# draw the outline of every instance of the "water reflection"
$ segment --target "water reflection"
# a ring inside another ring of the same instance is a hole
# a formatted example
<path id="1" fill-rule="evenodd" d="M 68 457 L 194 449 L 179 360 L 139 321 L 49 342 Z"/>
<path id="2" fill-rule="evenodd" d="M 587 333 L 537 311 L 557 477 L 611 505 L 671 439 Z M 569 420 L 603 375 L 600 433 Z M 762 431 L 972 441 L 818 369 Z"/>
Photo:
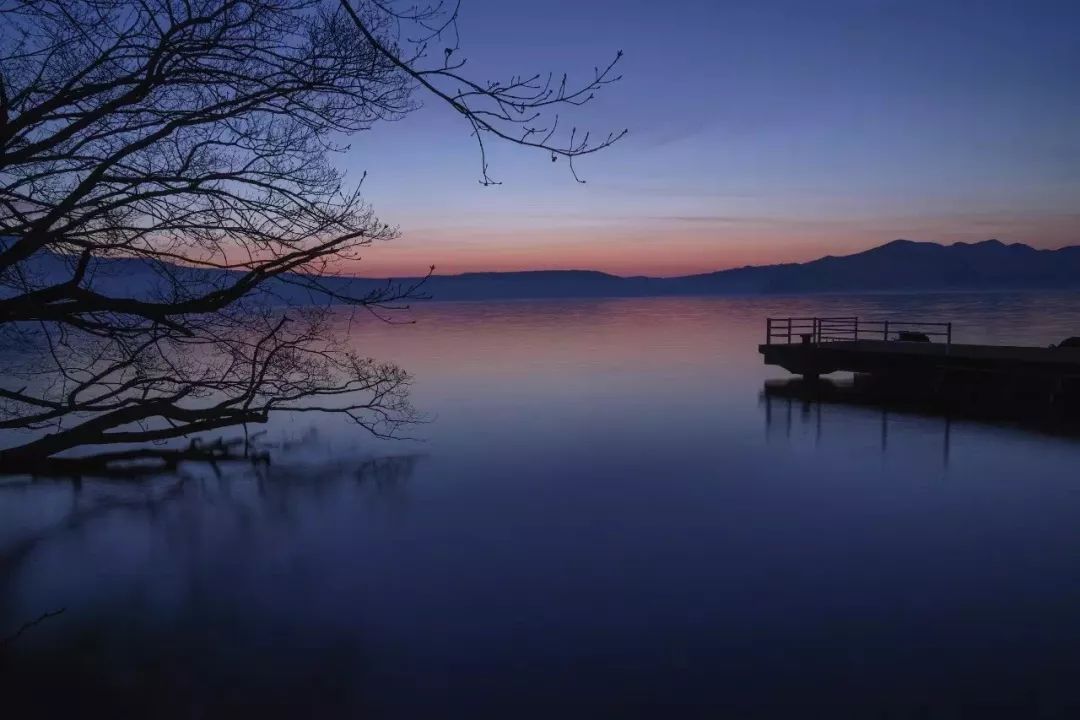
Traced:
<path id="1" fill-rule="evenodd" d="M 785 438 L 791 438 L 793 415 L 803 427 L 811 427 L 816 446 L 820 444 L 824 430 L 830 419 L 836 421 L 835 430 L 840 433 L 853 421 L 850 415 L 835 419 L 823 415 L 823 408 L 827 406 L 860 408 L 862 412 L 859 422 L 864 425 L 870 422 L 878 422 L 880 429 L 879 452 L 884 459 L 889 450 L 890 417 L 899 413 L 929 418 L 940 417 L 941 453 L 942 467 L 947 470 L 949 466 L 953 420 L 953 411 L 931 404 L 922 406 L 924 412 L 918 413 L 909 402 L 900 410 L 874 393 L 869 393 L 859 387 L 854 380 L 833 380 L 825 378 L 810 382 L 797 378 L 765 381 L 760 397 L 767 437 L 771 439 L 781 421 Z M 932 427 L 927 423 L 923 423 L 924 430 Z M 798 413 L 792 413 L 797 405 Z"/>
<path id="2" fill-rule="evenodd" d="M 408 505 L 408 482 L 419 460 L 417 456 L 375 458 L 358 464 L 282 465 L 228 478 L 189 467 L 188 474 L 140 484 L 93 482 L 5 483 L 3 508 L 22 507 L 20 518 L 4 517 L 0 556 L 0 635 L 62 602 L 67 611 L 28 630 L 0 653 L 0 672 L 10 708 L 26 701 L 42 715 L 77 702 L 131 716 L 225 716 L 234 706 L 281 716 L 362 708 L 367 653 L 360 607 L 349 605 L 364 595 L 356 588 L 338 588 L 351 599 L 327 597 L 325 577 L 345 577 L 335 566 L 349 562 L 347 523 L 403 511 Z M 35 518 L 27 518 L 25 509 L 36 508 Z M 332 549 L 335 537 L 346 543 Z"/>
<path id="3" fill-rule="evenodd" d="M 417 374 L 416 404 L 434 417 L 422 443 L 378 444 L 358 438 L 352 428 L 276 419 L 267 429 L 280 456 L 264 475 L 243 467 L 144 484 L 17 483 L 0 488 L 0 635 L 51 609 L 68 608 L 19 639 L 0 673 L 5 698 L 106 703 L 124 716 L 281 714 L 308 717 L 994 717 L 1073 717 L 1080 708 L 1080 565 L 1080 442 L 901 407 L 824 401 L 762 387 L 778 371 L 763 366 L 757 349 L 766 315 L 889 314 L 965 318 L 957 333 L 966 341 L 1054 342 L 1080 323 L 1080 299 L 952 297 L 728 298 L 440 305 L 420 309 L 415 326 L 366 326 L 355 338 L 357 351 L 394 359 Z M 389 460 L 346 461 L 361 452 Z"/>
<path id="4" fill-rule="evenodd" d="M 1080 428 L 1074 407 L 1064 408 L 1047 403 L 1042 395 L 1023 395 L 1013 389 L 1008 393 L 1000 392 L 1004 385 L 988 387 L 969 394 L 945 391 L 916 382 L 908 384 L 856 375 L 852 377 L 824 378 L 811 382 L 798 377 L 765 380 L 760 395 L 767 429 L 772 429 L 777 411 L 783 419 L 786 435 L 791 435 L 791 407 L 798 405 L 803 423 L 813 414 L 813 427 L 818 438 L 821 433 L 821 410 L 823 406 L 860 408 L 864 419 L 876 413 L 880 421 L 882 451 L 888 448 L 889 414 L 940 420 L 947 456 L 953 421 L 959 420 L 1041 434 L 1080 438 Z"/>

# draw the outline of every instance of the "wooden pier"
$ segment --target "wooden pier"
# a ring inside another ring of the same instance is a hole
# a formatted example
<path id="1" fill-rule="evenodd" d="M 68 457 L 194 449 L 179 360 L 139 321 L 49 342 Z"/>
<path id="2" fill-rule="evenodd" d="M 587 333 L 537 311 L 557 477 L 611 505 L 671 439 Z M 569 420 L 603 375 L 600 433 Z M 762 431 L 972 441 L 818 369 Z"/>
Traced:
<path id="1" fill-rule="evenodd" d="M 824 318 L 768 318 L 765 343 L 758 347 L 766 364 L 778 366 L 810 380 L 835 372 L 847 372 L 872 375 L 879 381 L 893 382 L 899 387 L 945 392 L 960 387 L 973 391 L 990 389 L 1004 398 L 1035 395 L 1053 404 L 1080 395 L 1080 348 L 982 345 L 954 343 L 952 323 L 886 320 L 864 320 L 854 317 Z"/>

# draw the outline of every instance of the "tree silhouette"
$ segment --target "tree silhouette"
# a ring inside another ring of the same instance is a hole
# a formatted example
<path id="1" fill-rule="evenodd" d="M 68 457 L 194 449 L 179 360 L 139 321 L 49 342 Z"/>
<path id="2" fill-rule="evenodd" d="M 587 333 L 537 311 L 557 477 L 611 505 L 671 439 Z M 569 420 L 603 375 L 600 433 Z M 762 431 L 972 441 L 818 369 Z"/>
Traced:
<path id="1" fill-rule="evenodd" d="M 397 229 L 381 221 L 330 160 L 345 137 L 416 111 L 423 96 L 447 103 L 461 114 L 479 145 L 481 183 L 491 184 L 484 142 L 496 138 L 567 159 L 575 180 L 574 158 L 608 147 L 622 132 L 596 140 L 559 120 L 559 111 L 590 101 L 595 91 L 613 81 L 616 59 L 574 87 L 565 76 L 514 76 L 498 82 L 469 78 L 457 41 L 457 6 L 398 4 L 389 0 L 0 0 L 0 343 L 0 431 L 13 440 L 0 454 L 3 472 L 78 471 L 67 452 L 83 446 L 164 441 L 216 429 L 265 422 L 272 412 L 337 413 L 378 435 L 390 435 L 417 418 L 408 400 L 409 375 L 392 364 L 378 362 L 349 350 L 331 306 L 348 305 L 382 316 L 422 293 L 419 285 L 390 284 L 361 296 L 346 295 L 329 282 L 342 260 L 356 260 L 361 249 L 396 236 Z M 133 458 L 116 450 L 100 453 L 94 467 Z M 143 461 L 157 451 L 143 447 L 131 452 Z"/>

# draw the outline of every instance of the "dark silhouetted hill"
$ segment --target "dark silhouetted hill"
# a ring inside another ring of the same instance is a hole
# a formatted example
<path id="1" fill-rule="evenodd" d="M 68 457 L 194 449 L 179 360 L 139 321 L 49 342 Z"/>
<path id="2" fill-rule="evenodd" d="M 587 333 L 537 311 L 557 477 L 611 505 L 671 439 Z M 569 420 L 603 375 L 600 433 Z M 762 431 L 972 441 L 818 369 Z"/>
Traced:
<path id="1" fill-rule="evenodd" d="M 958 243 L 952 245 L 898 240 L 861 253 L 838 257 L 830 256 L 806 263 L 746 267 L 698 275 L 669 278 L 620 277 L 597 272 L 549 271 L 471 274 L 434 277 L 427 290 L 437 299 L 452 300 L 465 299 L 638 296 L 661 295 L 782 294 L 857 292 L 1037 290 L 1042 289 L 1080 289 L 1080 246 L 1053 250 L 1038 250 L 1022 244 L 1007 245 L 995 240 L 972 244 Z"/>
<path id="2" fill-rule="evenodd" d="M 1007 245 L 995 240 L 971 244 L 959 243 L 950 245 L 899 240 L 862 252 L 840 257 L 827 256 L 807 263 L 744 267 L 704 274 L 669 278 L 622 277 L 595 271 L 540 271 L 472 273 L 431 277 L 423 289 L 434 300 L 470 300 L 760 294 L 798 294 L 817 293 L 969 291 L 1080 289 L 1080 246 L 1041 251 L 1019 243 Z M 136 259 L 96 260 L 94 268 L 95 286 L 114 295 L 149 296 L 160 282 L 160 273 Z M 331 291 L 358 296 L 388 281 L 344 276 L 325 279 L 324 283 Z M 190 289 L 218 286 L 227 279 L 221 271 L 174 268 Z M 284 301 L 299 302 L 324 300 L 287 283 L 275 281 L 272 291 Z M 45 257 L 31 270 L 43 280 L 55 275 L 58 282 L 66 276 L 62 259 Z M 410 277 L 395 282 L 410 283 Z"/>
<path id="3" fill-rule="evenodd" d="M 951 245 L 897 240 L 864 252 L 840 257 L 828 256 L 808 263 L 752 267 L 674 279 L 681 288 L 710 293 L 742 292 L 755 293 L 791 293 L 974 290 L 1036 289 L 1080 288 L 1080 247 L 1069 247 L 1057 250 L 1037 250 L 1020 243 L 1007 245 L 994 239 L 974 244 L 958 243 Z"/>

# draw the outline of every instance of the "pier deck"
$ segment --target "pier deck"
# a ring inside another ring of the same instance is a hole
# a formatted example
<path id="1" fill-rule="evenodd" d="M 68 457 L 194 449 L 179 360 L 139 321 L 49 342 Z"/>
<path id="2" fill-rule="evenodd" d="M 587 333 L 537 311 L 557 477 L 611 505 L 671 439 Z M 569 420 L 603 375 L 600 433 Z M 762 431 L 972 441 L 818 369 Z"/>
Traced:
<path id="1" fill-rule="evenodd" d="M 876 374 L 915 374 L 948 372 L 1003 375 L 1014 378 L 1051 379 L 1080 379 L 1080 348 L 1061 348 L 985 345 L 952 343 L 952 323 L 868 321 L 853 318 L 770 318 L 767 324 L 766 343 L 758 346 L 766 364 L 780 366 L 794 374 L 812 377 L 841 371 Z M 896 339 L 902 333 L 909 337 L 913 334 L 932 340 L 919 342 Z"/>

